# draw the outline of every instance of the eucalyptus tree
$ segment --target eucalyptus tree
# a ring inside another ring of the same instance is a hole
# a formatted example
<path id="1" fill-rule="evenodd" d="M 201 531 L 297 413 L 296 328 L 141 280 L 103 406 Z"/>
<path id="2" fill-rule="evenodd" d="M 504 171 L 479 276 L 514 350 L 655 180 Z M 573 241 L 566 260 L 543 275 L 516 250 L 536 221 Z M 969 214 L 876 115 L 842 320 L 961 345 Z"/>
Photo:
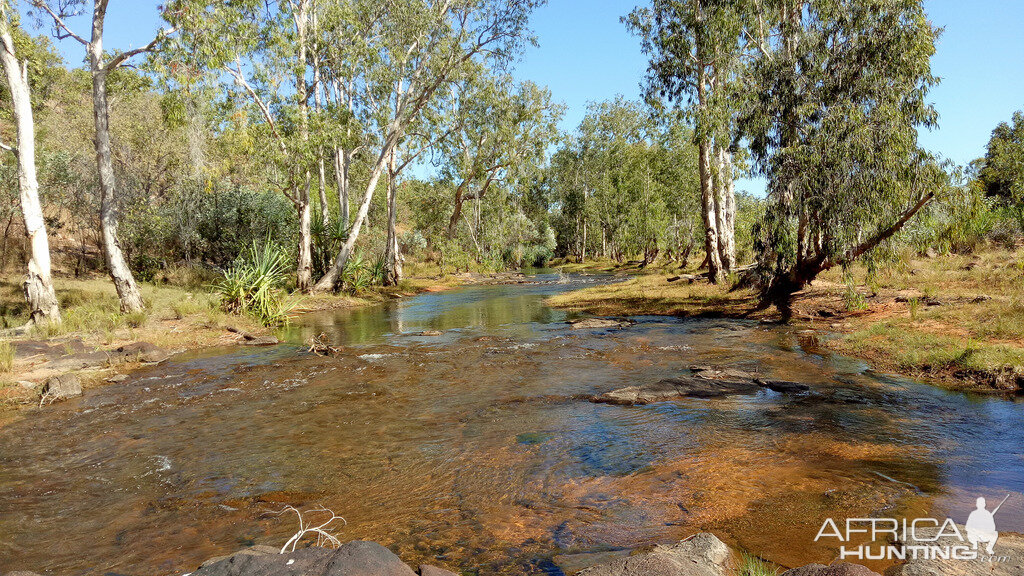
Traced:
<path id="1" fill-rule="evenodd" d="M 459 91 L 453 124 L 458 127 L 446 141 L 444 176 L 452 182 L 456 182 L 451 212 L 446 233 L 449 238 L 454 238 L 465 202 L 481 200 L 493 185 L 503 183 L 516 174 L 535 169 L 544 162 L 548 147 L 555 142 L 559 135 L 557 124 L 563 113 L 563 107 L 552 102 L 550 92 L 531 82 L 516 83 L 507 75 L 483 75 L 464 82 Z"/>
<path id="2" fill-rule="evenodd" d="M 115 286 L 123 313 L 139 311 L 145 308 L 140 291 L 119 243 L 117 206 L 118 192 L 112 158 L 107 81 L 112 72 L 127 64 L 131 58 L 154 51 L 174 29 L 161 29 L 151 41 L 141 47 L 109 55 L 103 49 L 104 26 L 109 0 L 93 0 L 91 11 L 91 30 L 89 36 L 77 34 L 67 23 L 67 19 L 89 11 L 87 0 L 31 0 L 32 5 L 43 18 L 48 17 L 52 21 L 55 34 L 59 39 L 71 39 L 85 47 L 92 81 L 92 98 L 95 133 L 94 142 L 101 194 L 100 223 L 106 265 Z"/>
<path id="3" fill-rule="evenodd" d="M 728 199 L 731 170 L 727 165 L 725 147 L 715 145 L 716 140 L 730 140 L 726 109 L 729 100 L 721 97 L 727 84 L 738 53 L 741 28 L 734 2 L 723 0 L 655 0 L 650 7 L 636 8 L 625 20 L 629 28 L 641 36 L 643 52 L 650 55 L 647 94 L 650 100 L 666 99 L 680 107 L 686 102 L 685 109 L 694 126 L 694 138 L 697 145 L 708 274 L 711 282 L 720 282 L 734 260 L 734 241 L 723 237 L 731 232 L 729 213 L 735 202 Z M 716 173 L 722 185 L 715 185 Z"/>
<path id="4" fill-rule="evenodd" d="M 948 185 L 948 176 L 935 159 L 917 145 L 918 128 L 934 127 L 938 116 L 926 100 L 928 90 L 937 80 L 929 69 L 938 32 L 929 22 L 921 0 L 777 0 L 754 4 L 746 19 L 747 36 L 757 39 L 751 45 L 756 56 L 749 77 L 750 98 L 738 124 L 749 141 L 755 168 L 768 178 L 769 205 L 757 231 L 757 253 L 766 297 L 786 312 L 792 294 L 829 268 L 848 265 L 899 231 L 927 203 Z"/>
<path id="5" fill-rule="evenodd" d="M 23 286 L 30 313 L 29 324 L 60 323 L 61 319 L 51 274 L 49 242 L 39 194 L 36 161 L 35 125 L 29 75 L 29 61 L 18 53 L 14 36 L 25 34 L 21 31 L 16 5 L 6 0 L 0 0 L 0 63 L 3 67 L 11 102 L 11 113 L 15 124 L 16 140 L 14 146 L 0 141 L 0 147 L 14 154 L 17 162 L 18 185 L 22 215 L 29 246 L 27 273 Z"/>
<path id="6" fill-rule="evenodd" d="M 297 286 L 301 291 L 312 288 L 312 255 L 311 168 L 315 163 L 314 156 L 320 146 L 310 139 L 310 101 L 312 93 L 320 88 L 313 81 L 310 50 L 314 36 L 313 24 L 317 0 L 243 0 L 227 3 L 210 0 L 173 0 L 165 10 L 165 18 L 180 30 L 169 65 L 184 76 L 203 70 L 214 83 L 228 78 L 233 84 L 226 85 L 227 97 L 249 102 L 263 122 L 266 135 L 274 144 L 276 152 L 270 159 L 282 168 L 279 186 L 294 207 L 298 218 Z"/>
<path id="7" fill-rule="evenodd" d="M 1013 115 L 1010 123 L 1002 122 L 994 129 L 986 148 L 986 153 L 981 162 L 981 167 L 978 176 L 988 195 L 996 197 L 1006 202 L 1024 204 L 1024 111 L 1017 111 Z"/>
<path id="8" fill-rule="evenodd" d="M 395 148 L 406 134 L 407 130 L 436 98 L 441 98 L 466 75 L 476 72 L 481 64 L 494 67 L 503 66 L 518 54 L 527 37 L 528 16 L 541 0 L 419 0 L 381 3 L 368 0 L 349 0 L 357 5 L 367 2 L 381 10 L 369 27 L 368 58 L 352 85 L 352 101 L 355 107 L 370 106 L 376 116 L 386 119 L 373 137 L 366 140 L 372 142 L 375 158 L 354 221 L 332 267 L 316 285 L 315 290 L 331 290 L 337 286 L 343 269 L 352 253 L 368 213 L 375 189 Z M 342 40 L 348 27 L 343 27 L 337 36 Z M 367 13 L 356 9 L 355 14 Z"/>

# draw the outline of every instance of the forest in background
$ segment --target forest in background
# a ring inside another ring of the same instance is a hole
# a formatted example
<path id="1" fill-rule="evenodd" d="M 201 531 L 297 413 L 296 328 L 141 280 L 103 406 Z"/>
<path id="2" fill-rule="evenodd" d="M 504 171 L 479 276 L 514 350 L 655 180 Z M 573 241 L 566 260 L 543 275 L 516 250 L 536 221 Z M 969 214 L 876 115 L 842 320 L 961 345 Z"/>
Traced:
<path id="1" fill-rule="evenodd" d="M 968 167 L 955 166 L 917 145 L 917 132 L 939 121 L 926 96 L 935 81 L 929 67 L 937 35 L 919 1 L 752 0 L 732 3 L 657 0 L 623 18 L 652 60 L 644 96 L 592 103 L 579 127 L 567 134 L 558 130 L 563 108 L 544 87 L 515 79 L 509 72 L 531 38 L 527 19 L 538 3 L 531 0 L 414 1 L 318 0 L 214 2 L 175 0 L 162 7 L 167 26 L 145 47 L 119 54 L 102 51 L 104 2 L 3 2 L 4 89 L 0 102 L 3 186 L 0 190 L 3 271 L 28 274 L 26 310 L 4 310 L 6 326 L 59 319 L 49 271 L 77 277 L 103 272 L 112 276 L 124 313 L 144 308 L 136 283 L 185 281 L 213 285 L 231 310 L 259 310 L 271 322 L 287 316 L 284 296 L 265 303 L 263 293 L 352 290 L 401 283 L 404 263 L 436 265 L 440 273 L 540 266 L 554 258 L 689 262 L 706 269 L 710 282 L 756 282 L 767 300 L 779 305 L 823 271 L 865 260 L 872 268 L 907 251 L 969 252 L 990 241 L 1015 246 L 1024 228 L 1024 119 L 1020 113 L 994 130 L 986 155 Z M 43 228 L 26 198 L 25 116 L 32 118 L 33 163 Z M 734 179 L 759 175 L 769 182 L 764 199 L 735 191 Z M 82 46 L 85 67 L 68 66 L 54 48 L 53 39 Z M 66 22 L 69 15 L 91 16 L 92 29 L 76 30 Z M 741 280 L 739 266 L 754 263 L 754 273 Z"/>

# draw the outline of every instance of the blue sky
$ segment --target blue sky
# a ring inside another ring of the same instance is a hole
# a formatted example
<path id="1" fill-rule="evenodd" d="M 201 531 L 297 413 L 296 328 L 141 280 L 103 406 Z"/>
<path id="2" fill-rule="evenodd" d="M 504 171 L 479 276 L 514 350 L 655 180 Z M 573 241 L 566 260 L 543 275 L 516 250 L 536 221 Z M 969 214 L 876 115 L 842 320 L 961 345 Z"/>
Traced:
<path id="1" fill-rule="evenodd" d="M 1008 120 L 1015 110 L 1024 109 L 1024 0 L 926 0 L 926 9 L 933 23 L 945 29 L 933 61 L 933 70 L 943 81 L 929 94 L 940 115 L 939 129 L 920 134 L 923 147 L 962 164 L 982 155 L 986 143 L 996 123 Z M 637 39 L 629 34 L 619 20 L 637 4 L 637 0 L 551 0 L 534 15 L 533 26 L 541 46 L 528 49 L 517 68 L 516 76 L 548 86 L 556 99 L 568 105 L 562 127 L 571 131 L 585 114 L 587 102 L 604 100 L 620 94 L 633 98 L 638 97 L 646 65 Z M 107 21 L 107 48 L 137 47 L 149 41 L 159 25 L 156 0 L 112 0 Z M 61 47 L 69 64 L 82 62 L 83 50 L 76 42 L 64 40 Z M 739 183 L 754 193 L 764 189 L 760 182 Z M 79 17 L 76 28 L 85 35 L 88 23 Z"/>

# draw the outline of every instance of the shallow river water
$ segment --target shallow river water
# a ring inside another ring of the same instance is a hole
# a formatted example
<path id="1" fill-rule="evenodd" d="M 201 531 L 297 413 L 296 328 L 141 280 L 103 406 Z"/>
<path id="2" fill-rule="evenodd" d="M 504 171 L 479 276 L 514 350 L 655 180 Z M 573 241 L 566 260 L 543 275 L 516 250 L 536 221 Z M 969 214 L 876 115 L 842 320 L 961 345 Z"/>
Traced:
<path id="1" fill-rule="evenodd" d="M 309 315 L 291 332 L 292 343 L 269 348 L 229 348 L 184 355 L 135 373 L 127 381 L 89 390 L 78 399 L 26 414 L 0 429 L 0 572 L 21 568 L 48 574 L 181 574 L 205 559 L 255 543 L 282 544 L 296 529 L 294 516 L 278 514 L 286 506 L 327 506 L 348 521 L 337 531 L 342 540 L 371 539 L 390 547 L 411 564 L 421 561 L 488 574 L 561 574 L 551 559 L 555 555 L 621 549 L 673 541 L 701 529 L 786 566 L 833 560 L 835 545 L 812 541 L 825 518 L 946 516 L 963 523 L 975 497 L 1010 498 L 996 518 L 1001 531 L 1024 531 L 1024 402 L 967 395 L 873 372 L 864 363 L 823 353 L 811 337 L 789 328 L 744 321 L 639 317 L 631 327 L 613 330 L 573 330 L 564 313 L 543 306 L 545 296 L 599 279 L 537 275 L 534 284 L 474 287 L 422 295 L 374 308 Z M 786 395 L 764 390 L 755 395 L 679 401 L 632 407 L 592 404 L 585 396 L 677 375 L 693 364 L 721 364 L 811 384 L 812 394 Z M 341 356 L 323 358 L 306 353 L 302 341 L 321 332 L 343 347 Z"/>

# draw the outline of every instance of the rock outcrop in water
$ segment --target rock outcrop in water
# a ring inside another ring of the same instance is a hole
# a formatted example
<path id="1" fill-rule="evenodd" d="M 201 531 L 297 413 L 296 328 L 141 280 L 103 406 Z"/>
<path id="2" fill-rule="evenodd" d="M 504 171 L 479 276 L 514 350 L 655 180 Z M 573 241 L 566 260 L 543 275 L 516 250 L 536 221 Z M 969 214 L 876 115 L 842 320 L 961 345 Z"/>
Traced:
<path id="1" fill-rule="evenodd" d="M 641 405 L 657 402 L 690 397 L 695 398 L 713 398 L 741 394 L 753 394 L 763 387 L 780 393 L 791 394 L 809 392 L 809 386 L 800 383 L 780 380 L 766 379 L 742 370 L 701 366 L 692 366 L 689 374 L 637 386 L 629 386 L 594 396 L 592 402 L 625 405 Z"/>

